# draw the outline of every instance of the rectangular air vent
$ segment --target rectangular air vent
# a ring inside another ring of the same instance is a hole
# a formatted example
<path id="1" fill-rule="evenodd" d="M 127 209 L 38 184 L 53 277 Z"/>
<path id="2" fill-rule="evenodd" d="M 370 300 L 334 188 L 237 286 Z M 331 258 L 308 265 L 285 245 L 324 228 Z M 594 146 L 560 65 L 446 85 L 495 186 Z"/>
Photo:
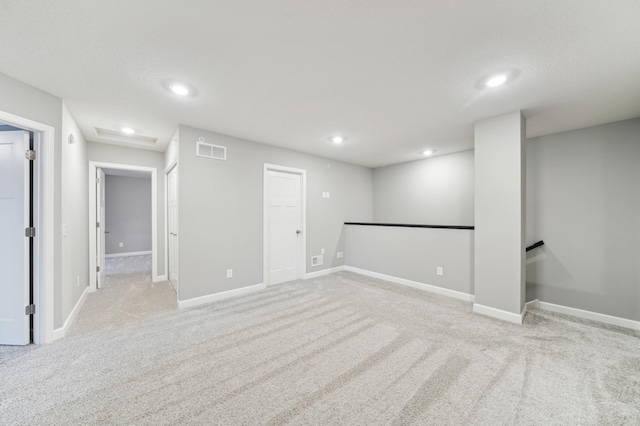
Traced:
<path id="1" fill-rule="evenodd" d="M 197 141 L 197 150 L 196 155 L 200 157 L 222 160 L 226 160 L 226 147 L 211 144 L 201 141 Z"/>
<path id="2" fill-rule="evenodd" d="M 319 255 L 317 256 L 313 256 L 311 259 L 311 266 L 314 267 L 323 265 L 323 255 Z"/>

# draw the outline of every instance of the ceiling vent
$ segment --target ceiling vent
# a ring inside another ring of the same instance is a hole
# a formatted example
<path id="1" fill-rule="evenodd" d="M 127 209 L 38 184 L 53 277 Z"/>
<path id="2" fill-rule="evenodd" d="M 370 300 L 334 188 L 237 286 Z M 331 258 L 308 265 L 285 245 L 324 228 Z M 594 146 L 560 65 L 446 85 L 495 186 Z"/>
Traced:
<path id="1" fill-rule="evenodd" d="M 197 142 L 196 155 L 200 157 L 222 160 L 227 160 L 226 155 L 227 147 L 206 143 L 202 137 L 200 137 Z"/>

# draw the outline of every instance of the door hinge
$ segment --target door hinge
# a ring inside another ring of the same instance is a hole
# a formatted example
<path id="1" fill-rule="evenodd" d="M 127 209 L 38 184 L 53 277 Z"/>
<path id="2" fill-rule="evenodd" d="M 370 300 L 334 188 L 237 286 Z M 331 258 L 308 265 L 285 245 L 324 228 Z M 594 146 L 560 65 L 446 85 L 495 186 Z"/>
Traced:
<path id="1" fill-rule="evenodd" d="M 30 238 L 31 238 L 35 237 L 36 233 L 36 231 L 34 227 L 27 227 L 29 228 L 25 228 L 25 237 Z"/>
<path id="2" fill-rule="evenodd" d="M 96 227 L 99 228 L 100 228 L 100 222 L 96 222 Z"/>
<path id="3" fill-rule="evenodd" d="M 30 304 L 25 307 L 25 315 L 31 315 L 35 314 L 35 306 L 34 304 Z"/>
<path id="4" fill-rule="evenodd" d="M 98 176 L 96 179 L 96 183 L 99 184 L 100 183 L 100 179 Z"/>
<path id="5" fill-rule="evenodd" d="M 25 158 L 28 160 L 32 161 L 36 159 L 36 151 L 34 150 L 26 150 L 25 153 Z"/>
<path id="6" fill-rule="evenodd" d="M 101 269 L 100 266 L 97 266 L 96 269 L 97 272 L 100 272 Z"/>

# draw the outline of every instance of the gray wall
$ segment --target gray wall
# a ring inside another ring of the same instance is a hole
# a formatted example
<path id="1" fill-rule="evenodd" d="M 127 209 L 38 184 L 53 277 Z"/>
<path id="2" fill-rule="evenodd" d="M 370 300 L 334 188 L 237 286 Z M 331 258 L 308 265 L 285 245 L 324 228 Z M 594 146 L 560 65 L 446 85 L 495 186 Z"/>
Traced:
<path id="1" fill-rule="evenodd" d="M 388 227 L 348 225 L 345 229 L 346 240 L 345 247 L 345 263 L 350 266 L 469 294 L 474 294 L 472 267 L 473 263 L 474 231 L 470 230 Z M 436 273 L 436 267 L 443 267 L 444 274 L 440 277 Z"/>
<path id="2" fill-rule="evenodd" d="M 105 179 L 105 230 L 109 231 L 105 238 L 105 251 L 107 255 L 111 254 L 152 251 L 152 213 L 151 178 L 143 178 L 107 175 Z M 123 247 L 119 247 L 119 243 L 123 243 Z"/>
<path id="3" fill-rule="evenodd" d="M 640 172 L 640 118 L 527 140 L 526 176 L 526 244 L 544 239 L 546 246 L 529 253 L 526 268 L 526 300 L 538 299 L 547 302 L 640 321 Z M 468 225 L 473 224 L 474 175 L 473 150 L 461 153 L 373 169 L 374 219 L 380 222 L 431 222 L 452 223 L 454 217 Z M 408 266 L 395 272 L 400 278 L 415 275 L 415 266 Z M 440 173 L 448 179 L 426 179 L 435 175 L 435 165 L 451 168 Z M 364 244 L 362 253 L 377 259 L 377 252 Z M 382 272 L 383 261 L 371 263 L 371 271 Z M 345 253 L 347 264 L 351 264 L 354 253 L 351 249 Z M 401 254 L 397 259 L 398 264 L 405 264 Z"/>
<path id="4" fill-rule="evenodd" d="M 640 321 L 640 118 L 532 139 L 527 143 L 527 220 L 527 240 L 529 244 L 542 238 L 546 243 L 543 248 L 530 253 L 527 268 L 527 300 L 538 298 L 543 301 Z"/>
<path id="5" fill-rule="evenodd" d="M 164 153 L 154 151 L 97 143 L 88 142 L 87 152 L 89 161 L 94 161 L 148 167 L 153 167 L 157 169 L 157 242 L 158 246 L 157 261 L 157 275 L 164 275 L 166 272 L 165 227 L 165 187 L 164 164 Z"/>
<path id="6" fill-rule="evenodd" d="M 183 300 L 256 284 L 263 282 L 263 163 L 307 169 L 307 273 L 344 264 L 342 259 L 336 259 L 336 252 L 344 249 L 343 221 L 372 221 L 372 173 L 370 169 L 184 126 L 179 128 L 179 186 L 180 272 L 179 299 Z M 195 156 L 196 140 L 203 136 L 207 142 L 228 147 L 227 161 L 213 160 Z M 325 248 L 325 260 L 322 268 L 310 268 L 310 257 L 319 254 L 321 248 Z M 225 279 L 225 269 L 234 269 L 233 279 Z M 331 192 L 331 199 L 322 198 L 322 192 Z"/>
<path id="7" fill-rule="evenodd" d="M 375 222 L 447 225 L 474 225 L 474 151 L 463 152 L 373 169 L 373 195 L 374 217 Z"/>
<path id="8" fill-rule="evenodd" d="M 49 125 L 55 128 L 54 153 L 54 190 L 56 195 L 61 193 L 62 187 L 61 147 L 62 117 L 62 103 L 61 99 L 0 73 L 0 110 L 6 112 Z M 63 300 L 69 292 L 68 283 L 64 286 L 62 276 L 62 241 L 61 232 L 63 220 L 61 207 L 62 203 L 62 197 L 56 196 L 54 202 L 54 287 L 54 327 L 58 328 L 62 326 L 68 314 L 67 310 L 63 307 Z"/>
<path id="9" fill-rule="evenodd" d="M 89 221 L 88 200 L 88 189 L 87 144 L 75 121 L 66 107 L 63 104 L 62 135 L 64 141 L 61 145 L 62 177 L 62 221 L 63 225 L 62 248 L 62 317 L 65 321 L 89 283 L 88 226 Z M 67 142 L 70 132 L 76 136 L 76 143 L 70 146 Z M 63 322 L 56 326 L 63 326 Z"/>

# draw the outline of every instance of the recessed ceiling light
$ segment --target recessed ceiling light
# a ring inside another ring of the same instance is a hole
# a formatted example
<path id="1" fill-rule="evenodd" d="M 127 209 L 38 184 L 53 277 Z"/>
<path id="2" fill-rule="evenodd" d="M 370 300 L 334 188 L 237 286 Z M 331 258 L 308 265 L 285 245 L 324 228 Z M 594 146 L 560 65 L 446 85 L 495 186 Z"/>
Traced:
<path id="1" fill-rule="evenodd" d="M 189 88 L 184 85 L 177 83 L 175 83 L 170 86 L 170 90 L 174 93 L 181 96 L 186 96 L 190 94 L 190 92 Z"/>
<path id="2" fill-rule="evenodd" d="M 191 85 L 182 81 L 173 79 L 165 79 L 160 83 L 163 88 L 169 92 L 180 97 L 195 97 L 197 94 L 197 90 Z"/>
<path id="3" fill-rule="evenodd" d="M 426 156 L 430 156 L 430 155 L 434 154 L 435 151 L 430 149 L 428 150 L 426 150 L 422 151 L 422 155 Z"/>
<path id="4" fill-rule="evenodd" d="M 122 132 L 128 135 L 133 135 L 135 132 L 135 130 L 129 127 L 124 127 L 120 129 Z"/>
<path id="5" fill-rule="evenodd" d="M 330 141 L 336 144 L 340 144 L 346 140 L 346 138 L 340 135 L 335 135 L 330 138 Z"/>
<path id="6" fill-rule="evenodd" d="M 485 85 L 488 87 L 492 88 L 500 86 L 506 82 L 508 77 L 504 74 L 499 74 L 494 76 L 493 76 L 486 80 Z"/>

